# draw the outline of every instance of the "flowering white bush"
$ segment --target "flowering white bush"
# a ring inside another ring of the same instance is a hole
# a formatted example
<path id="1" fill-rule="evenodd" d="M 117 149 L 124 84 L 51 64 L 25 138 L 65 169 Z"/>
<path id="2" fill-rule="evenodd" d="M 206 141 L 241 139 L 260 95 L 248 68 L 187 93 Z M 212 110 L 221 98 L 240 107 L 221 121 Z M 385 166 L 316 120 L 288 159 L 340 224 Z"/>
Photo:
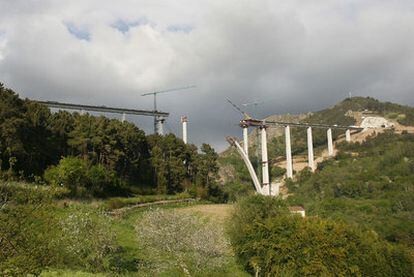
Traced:
<path id="1" fill-rule="evenodd" d="M 104 268 L 104 258 L 109 254 L 115 251 L 115 237 L 110 228 L 110 218 L 104 214 L 79 211 L 77 211 L 60 221 L 60 225 L 63 236 L 59 238 L 58 245 L 64 246 L 62 250 L 65 252 L 65 263 L 81 265 L 96 271 Z"/>
<path id="2" fill-rule="evenodd" d="M 136 227 L 140 243 L 148 252 L 160 257 L 160 263 L 169 263 L 180 268 L 188 276 L 206 269 L 219 268 L 228 262 L 228 242 L 224 236 L 224 232 L 221 226 L 207 219 L 191 214 L 170 210 L 156 209 L 148 211 L 144 214 L 143 218 Z M 162 268 L 161 264 L 158 268 Z"/>

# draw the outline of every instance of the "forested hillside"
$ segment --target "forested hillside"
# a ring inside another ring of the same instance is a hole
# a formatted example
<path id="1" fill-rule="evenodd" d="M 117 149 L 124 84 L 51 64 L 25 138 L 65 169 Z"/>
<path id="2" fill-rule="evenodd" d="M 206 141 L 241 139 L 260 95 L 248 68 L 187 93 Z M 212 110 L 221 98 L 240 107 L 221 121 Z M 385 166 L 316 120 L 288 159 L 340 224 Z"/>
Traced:
<path id="1" fill-rule="evenodd" d="M 316 173 L 312 174 L 306 171 L 302 172 L 294 182 L 288 182 L 289 192 L 294 194 L 288 198 L 290 203 L 303 205 L 309 215 L 315 215 L 336 220 L 340 220 L 375 230 L 381 237 L 390 241 L 404 244 L 410 247 L 414 247 L 414 134 L 399 135 L 388 132 L 369 139 L 363 143 L 345 144 L 339 145 L 340 152 L 335 159 L 328 160 L 320 164 Z"/>
<path id="2" fill-rule="evenodd" d="M 328 276 L 333 275 L 356 276 L 413 276 L 414 270 L 414 134 L 396 134 L 390 130 L 369 138 L 363 143 L 343 143 L 338 145 L 339 151 L 336 157 L 320 163 L 316 172 L 312 173 L 306 169 L 302 170 L 293 181 L 287 181 L 289 192 L 287 199 L 255 196 L 243 200 L 237 204 L 230 225 L 230 237 L 240 263 L 249 271 L 278 276 Z M 303 206 L 306 212 L 306 219 L 289 213 L 288 206 Z"/>
<path id="3" fill-rule="evenodd" d="M 214 179 L 218 169 L 216 163 L 217 155 L 212 147 L 207 144 L 203 144 L 199 152 L 196 146 L 184 144 L 182 140 L 171 134 L 164 136 L 152 135 L 146 136 L 144 132 L 133 124 L 100 116 L 84 115 L 62 111 L 52 113 L 47 107 L 29 100 L 21 100 L 16 93 L 0 84 L 0 170 L 1 178 L 9 180 L 20 180 L 64 186 L 69 189 L 69 195 L 76 197 L 130 195 L 134 193 L 167 193 L 171 194 L 186 191 L 201 197 L 222 197 Z"/>

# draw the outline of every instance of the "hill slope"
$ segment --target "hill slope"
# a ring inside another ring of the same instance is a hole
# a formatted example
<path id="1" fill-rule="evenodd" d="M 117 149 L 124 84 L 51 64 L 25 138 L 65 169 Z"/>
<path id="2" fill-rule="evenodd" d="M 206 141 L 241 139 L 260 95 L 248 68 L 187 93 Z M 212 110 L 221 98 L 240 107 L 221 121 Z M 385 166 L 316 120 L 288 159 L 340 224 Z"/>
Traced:
<path id="1" fill-rule="evenodd" d="M 351 125 L 360 125 L 364 117 L 383 117 L 394 124 L 396 130 L 400 133 L 404 130 L 414 132 L 414 123 L 414 108 L 397 104 L 386 102 L 382 102 L 370 97 L 353 97 L 344 100 L 332 107 L 316 112 L 305 115 L 274 115 L 265 119 L 270 120 L 274 120 L 326 124 Z M 242 183 L 246 185 L 246 191 L 251 189 L 251 181 L 247 171 L 238 154 L 234 149 L 229 148 L 220 155 L 220 179 L 222 184 L 229 183 Z M 273 128 L 268 130 L 268 155 L 272 165 L 270 174 L 273 180 L 280 178 L 284 173 L 285 142 L 282 128 Z M 296 161 L 294 166 L 295 170 L 300 170 L 306 167 L 306 130 L 303 128 L 291 128 L 292 146 L 292 153 Z M 313 142 L 315 150 L 315 158 L 320 162 L 324 153 L 326 146 L 326 131 L 322 129 L 313 129 Z M 255 167 L 260 165 L 260 157 L 256 157 L 256 144 L 257 146 L 255 131 L 252 131 L 249 136 L 250 140 L 249 147 L 250 158 Z M 343 131 L 339 131 L 333 130 L 333 140 L 340 141 L 344 136 Z M 354 136 L 358 141 L 362 141 L 374 131 L 363 133 Z M 238 189 L 244 188 L 243 186 Z"/>
<path id="2" fill-rule="evenodd" d="M 358 225 L 368 229 L 372 229 L 382 237 L 391 242 L 400 243 L 412 248 L 414 248 L 414 134 L 408 134 L 397 135 L 391 132 L 387 132 L 371 138 L 362 143 L 344 144 L 339 145 L 339 154 L 333 159 L 327 160 L 320 164 L 316 173 L 312 174 L 306 171 L 301 172 L 295 181 L 287 183 L 291 195 L 287 200 L 292 204 L 304 206 L 308 215 L 339 220 Z"/>

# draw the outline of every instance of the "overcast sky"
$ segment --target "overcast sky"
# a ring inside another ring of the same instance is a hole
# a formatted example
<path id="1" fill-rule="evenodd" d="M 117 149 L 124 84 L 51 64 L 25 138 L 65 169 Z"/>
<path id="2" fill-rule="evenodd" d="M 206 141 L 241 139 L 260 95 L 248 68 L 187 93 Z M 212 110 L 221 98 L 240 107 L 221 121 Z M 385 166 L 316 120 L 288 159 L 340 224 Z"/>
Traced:
<path id="1" fill-rule="evenodd" d="M 179 117 L 187 114 L 189 118 L 189 141 L 198 144 L 206 141 L 221 150 L 226 146 L 224 136 L 241 134 L 236 124 L 241 117 L 225 101 L 226 96 L 238 104 L 255 101 L 264 101 L 258 112 L 247 109 L 258 117 L 274 114 L 306 112 L 325 108 L 347 97 L 350 90 L 354 96 L 369 96 L 409 105 L 414 105 L 414 0 L 301 0 L 278 1 L 208 0 L 141 1 L 77 0 L 66 1 L 50 0 L 0 0 L 0 82 L 15 90 L 23 97 L 37 99 L 142 109 L 152 109 L 152 98 L 139 96 L 144 92 L 188 85 L 197 85 L 192 89 L 159 96 L 159 109 L 171 113 L 166 129 L 181 135 Z M 150 133 L 152 127 L 150 118 L 128 118 Z"/>

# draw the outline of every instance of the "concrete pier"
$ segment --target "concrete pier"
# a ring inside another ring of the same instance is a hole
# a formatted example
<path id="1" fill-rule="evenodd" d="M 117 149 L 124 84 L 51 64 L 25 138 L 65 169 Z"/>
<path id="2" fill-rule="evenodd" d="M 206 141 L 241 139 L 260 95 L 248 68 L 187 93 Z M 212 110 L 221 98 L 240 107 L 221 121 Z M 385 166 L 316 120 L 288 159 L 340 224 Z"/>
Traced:
<path id="1" fill-rule="evenodd" d="M 181 116 L 182 130 L 182 138 L 184 143 L 187 144 L 187 127 L 188 121 L 187 116 Z"/>
<path id="2" fill-rule="evenodd" d="M 312 129 L 313 128 L 309 127 L 307 129 L 307 135 L 308 153 L 308 165 L 312 172 L 314 172 L 315 171 L 314 160 L 313 144 L 312 133 Z"/>
<path id="3" fill-rule="evenodd" d="M 351 142 L 351 136 L 350 131 L 348 128 L 345 133 L 346 141 L 347 142 Z"/>
<path id="4" fill-rule="evenodd" d="M 262 195 L 273 196 L 278 196 L 280 192 L 280 183 L 274 183 L 270 184 L 271 187 L 269 189 L 269 185 L 264 186 L 262 188 Z"/>
<path id="5" fill-rule="evenodd" d="M 243 127 L 242 125 L 243 131 L 243 148 L 247 156 L 249 156 L 248 149 L 248 127 L 249 126 L 245 125 Z"/>
<path id="6" fill-rule="evenodd" d="M 261 140 L 262 160 L 262 185 L 264 186 L 268 186 L 269 188 L 269 193 L 270 195 L 271 187 L 270 185 L 269 187 L 269 167 L 268 162 L 267 143 L 267 139 L 266 128 L 265 126 L 261 126 Z"/>
<path id="7" fill-rule="evenodd" d="M 163 127 L 165 119 L 163 118 L 158 118 L 157 123 L 157 134 L 162 135 L 160 136 L 164 135 Z"/>
<path id="8" fill-rule="evenodd" d="M 286 126 L 285 127 L 285 136 L 286 154 L 286 174 L 287 178 L 293 178 L 293 166 L 292 162 L 291 145 L 290 130 L 290 126 L 288 125 Z"/>
<path id="9" fill-rule="evenodd" d="M 121 122 L 125 122 L 126 118 L 126 114 L 124 113 L 123 112 Z"/>
<path id="10" fill-rule="evenodd" d="M 327 131 L 327 135 L 328 149 L 328 154 L 330 157 L 334 156 L 333 144 L 332 135 L 332 130 L 330 127 Z"/>

